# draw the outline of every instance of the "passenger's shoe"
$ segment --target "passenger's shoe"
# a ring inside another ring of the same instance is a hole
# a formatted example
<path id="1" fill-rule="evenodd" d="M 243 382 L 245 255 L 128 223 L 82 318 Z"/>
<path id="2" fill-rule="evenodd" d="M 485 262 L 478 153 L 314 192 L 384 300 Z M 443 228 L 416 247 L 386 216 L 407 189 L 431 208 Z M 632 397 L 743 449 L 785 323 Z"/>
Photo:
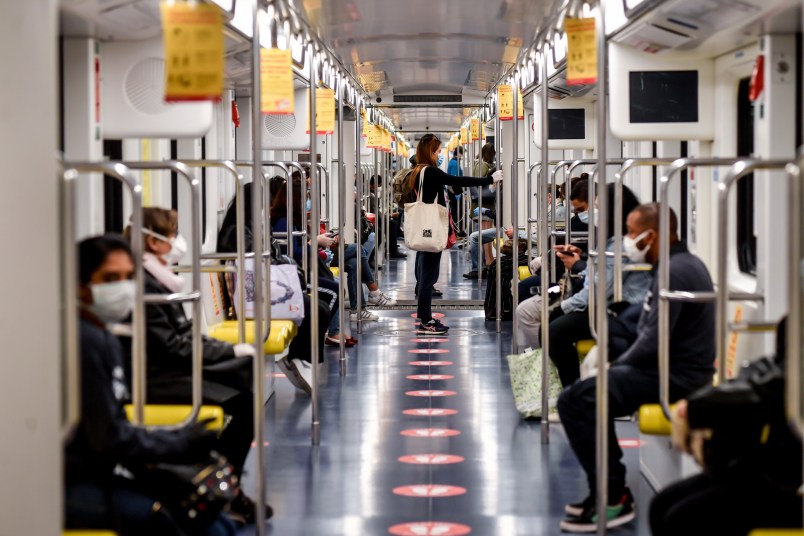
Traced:
<path id="1" fill-rule="evenodd" d="M 366 302 L 370 305 L 381 306 L 393 306 L 397 305 L 396 300 L 385 295 L 381 291 L 375 296 L 369 295 Z"/>
<path id="2" fill-rule="evenodd" d="M 473 270 L 463 275 L 464 278 L 469 279 L 475 280 L 479 278 L 479 273 L 475 270 Z"/>
<path id="3" fill-rule="evenodd" d="M 440 324 L 437 320 L 432 319 L 425 323 L 419 322 L 416 327 L 417 333 L 427 335 L 442 335 L 447 333 L 448 329 L 444 329 L 444 326 Z"/>
<path id="4" fill-rule="evenodd" d="M 627 487 L 621 498 L 616 504 L 607 506 L 607 513 L 606 528 L 614 528 L 623 525 L 633 520 L 635 516 L 635 511 L 633 498 Z M 597 530 L 597 519 L 596 508 L 594 504 L 589 507 L 585 508 L 579 516 L 571 515 L 560 523 L 560 527 L 562 531 L 575 533 L 595 533 Z"/>
<path id="5" fill-rule="evenodd" d="M 290 359 L 286 356 L 276 363 L 291 383 L 298 389 L 303 391 L 309 395 L 312 395 L 312 371 L 310 363 L 299 359 Z"/>
<path id="6" fill-rule="evenodd" d="M 441 297 L 443 296 L 443 292 L 438 289 L 434 287 L 433 286 L 432 295 L 434 297 Z"/>
<path id="7" fill-rule="evenodd" d="M 404 253 L 397 251 L 398 252 L 393 252 L 390 254 L 390 258 L 395 259 L 406 259 L 407 255 Z"/>
<path id="8" fill-rule="evenodd" d="M 379 321 L 379 316 L 363 308 L 359 313 L 354 311 L 350 313 L 350 321 L 358 321 L 358 316 L 364 321 Z"/>
<path id="9" fill-rule="evenodd" d="M 438 328 L 443 330 L 445 331 L 449 331 L 450 328 L 442 323 L 441 322 L 441 321 L 437 319 L 433 319 L 433 320 Z"/>
<path id="10" fill-rule="evenodd" d="M 340 346 L 340 343 L 339 339 L 333 337 L 327 336 L 325 339 L 325 345 L 330 346 Z M 356 344 L 356 340 L 349 337 L 344 337 L 344 343 L 345 347 L 352 347 Z"/>
<path id="11" fill-rule="evenodd" d="M 572 516 L 579 517 L 583 514 L 584 510 L 596 507 L 595 506 L 595 499 L 593 495 L 589 495 L 582 501 L 575 503 L 570 503 L 565 506 L 565 513 Z"/>
<path id="12" fill-rule="evenodd" d="M 467 235 L 465 231 L 461 230 L 460 230 L 456 232 L 456 236 L 460 238 L 465 238 Z"/>
<path id="13" fill-rule="evenodd" d="M 241 491 L 228 505 L 224 513 L 233 521 L 240 526 L 250 525 L 255 523 L 256 519 L 256 504 Z M 270 519 L 273 515 L 273 510 L 270 505 L 265 504 L 266 514 L 266 519 Z"/>

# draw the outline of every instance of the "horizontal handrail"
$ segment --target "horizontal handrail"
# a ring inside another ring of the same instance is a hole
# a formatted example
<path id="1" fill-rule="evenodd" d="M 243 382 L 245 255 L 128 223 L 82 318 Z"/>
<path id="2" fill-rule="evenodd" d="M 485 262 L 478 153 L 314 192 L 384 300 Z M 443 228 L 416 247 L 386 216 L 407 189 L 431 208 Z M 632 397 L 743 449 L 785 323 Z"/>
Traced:
<path id="1" fill-rule="evenodd" d="M 198 291 L 194 291 L 185 293 L 186 292 L 167 294 L 144 294 L 143 299 L 144 303 L 149 304 L 183 303 L 188 302 L 198 302 L 201 298 L 201 293 Z"/>

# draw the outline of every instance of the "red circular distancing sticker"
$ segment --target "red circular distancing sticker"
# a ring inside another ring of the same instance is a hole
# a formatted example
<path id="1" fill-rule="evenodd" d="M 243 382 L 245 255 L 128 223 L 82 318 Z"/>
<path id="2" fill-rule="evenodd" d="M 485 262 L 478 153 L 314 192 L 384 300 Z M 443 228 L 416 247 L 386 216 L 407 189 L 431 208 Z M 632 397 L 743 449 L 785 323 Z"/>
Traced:
<path id="1" fill-rule="evenodd" d="M 429 348 L 425 349 L 414 349 L 408 350 L 408 353 L 419 354 L 442 354 L 451 352 L 447 349 L 440 349 Z"/>
<path id="2" fill-rule="evenodd" d="M 445 314 L 436 312 L 437 313 L 432 313 L 432 318 L 435 319 L 441 319 L 445 318 Z M 417 313 L 413 313 L 409 316 L 412 318 L 417 319 Z"/>
<path id="3" fill-rule="evenodd" d="M 621 448 L 638 448 L 644 443 L 640 439 L 636 439 L 622 438 L 623 439 L 618 439 L 618 443 Z"/>
<path id="4" fill-rule="evenodd" d="M 420 485 L 401 486 L 393 489 L 394 494 L 410 497 L 425 497 L 429 498 L 440 497 L 446 497 L 462 495 L 467 492 L 466 488 L 457 486 L 434 484 L 424 484 Z"/>
<path id="5" fill-rule="evenodd" d="M 416 374 L 412 375 L 409 375 L 405 378 L 412 380 L 447 380 L 454 379 L 454 375 L 440 374 Z"/>
<path id="6" fill-rule="evenodd" d="M 471 527 L 466 525 L 444 522 L 412 522 L 395 525 L 389 528 L 389 533 L 396 536 L 463 536 L 471 533 Z"/>
<path id="7" fill-rule="evenodd" d="M 450 361 L 411 361 L 408 365 L 419 366 L 447 366 L 455 364 Z"/>
<path id="8" fill-rule="evenodd" d="M 454 396 L 458 393 L 454 391 L 442 390 L 418 390 L 414 391 L 409 391 L 405 393 L 407 396 L 420 397 L 439 397 Z"/>
<path id="9" fill-rule="evenodd" d="M 431 337 L 427 338 L 414 338 L 409 341 L 415 343 L 441 343 L 450 341 L 446 338 L 440 338 Z"/>
<path id="10" fill-rule="evenodd" d="M 398 458 L 398 461 L 402 463 L 425 465 L 436 465 L 460 463 L 466 460 L 463 457 L 454 455 L 440 454 L 420 454 L 416 455 L 409 455 Z"/>
<path id="11" fill-rule="evenodd" d="M 407 415 L 420 416 L 445 416 L 454 415 L 458 413 L 458 411 L 453 409 L 431 408 L 419 408 L 413 409 L 404 410 L 403 414 Z"/>
<path id="12" fill-rule="evenodd" d="M 438 428 L 423 428 L 421 429 L 410 429 L 404 430 L 399 434 L 409 437 L 428 437 L 432 438 L 437 437 L 450 437 L 460 435 L 460 431 L 454 429 Z"/>

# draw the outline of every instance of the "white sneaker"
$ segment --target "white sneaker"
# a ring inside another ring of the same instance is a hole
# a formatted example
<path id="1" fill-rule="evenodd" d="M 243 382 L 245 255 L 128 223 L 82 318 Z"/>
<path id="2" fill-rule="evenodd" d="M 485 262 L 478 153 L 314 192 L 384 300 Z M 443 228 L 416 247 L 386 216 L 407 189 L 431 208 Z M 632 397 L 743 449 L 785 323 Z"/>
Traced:
<path id="1" fill-rule="evenodd" d="M 350 321 L 358 321 L 358 313 L 361 319 L 365 321 L 379 321 L 379 316 L 373 312 L 363 309 L 359 312 L 361 313 L 353 312 L 350 313 Z"/>
<path id="2" fill-rule="evenodd" d="M 380 291 L 379 291 L 377 295 L 373 297 L 369 294 L 367 301 L 369 305 L 382 306 L 393 306 L 397 305 L 396 300 L 385 295 Z"/>
<path id="3" fill-rule="evenodd" d="M 310 394 L 312 393 L 312 372 L 310 363 L 299 359 L 294 359 L 290 360 L 285 356 L 275 364 L 284 372 L 288 380 L 298 389 Z"/>

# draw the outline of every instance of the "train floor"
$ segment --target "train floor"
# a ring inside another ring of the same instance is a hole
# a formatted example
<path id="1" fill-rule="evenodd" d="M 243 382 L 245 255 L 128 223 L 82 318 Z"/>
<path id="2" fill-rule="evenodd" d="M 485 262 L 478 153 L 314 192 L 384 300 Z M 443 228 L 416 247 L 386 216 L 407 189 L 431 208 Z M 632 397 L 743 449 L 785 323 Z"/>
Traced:
<path id="1" fill-rule="evenodd" d="M 444 253 L 438 287 L 445 295 L 434 301 L 434 311 L 444 314 L 443 322 L 451 327 L 449 336 L 422 339 L 413 332 L 415 308 L 411 305 L 376 311 L 380 321 L 364 323 L 361 334 L 352 323 L 352 334 L 359 338 L 359 344 L 347 350 L 346 375 L 341 377 L 337 347 L 327 347 L 320 397 L 321 444 L 311 444 L 311 398 L 295 390 L 282 375 L 276 375 L 276 392 L 267 405 L 266 469 L 268 502 L 275 510 L 267 531 L 272 535 L 444 535 L 471 534 L 483 536 L 558 535 L 565 503 L 581 500 L 587 493 L 585 478 L 559 423 L 550 423 L 549 444 L 542 444 L 539 422 L 523 420 L 515 409 L 506 357 L 510 350 L 511 324 L 503 322 L 499 335 L 494 322 L 485 322 L 481 301 L 486 281 L 470 281 L 461 276 L 471 268 L 462 249 L 455 249 Z M 647 511 L 653 491 L 640 474 L 638 448 L 624 448 L 630 486 L 636 498 L 637 520 L 611 532 L 624 535 L 648 535 Z M 391 260 L 382 275 L 381 288 L 404 304 L 414 301 L 414 252 L 405 260 Z M 617 422 L 618 437 L 633 439 L 639 436 L 635 423 Z M 245 490 L 253 490 L 253 477 L 249 478 L 250 456 L 244 482 Z M 463 308 L 453 305 L 462 299 Z"/>

